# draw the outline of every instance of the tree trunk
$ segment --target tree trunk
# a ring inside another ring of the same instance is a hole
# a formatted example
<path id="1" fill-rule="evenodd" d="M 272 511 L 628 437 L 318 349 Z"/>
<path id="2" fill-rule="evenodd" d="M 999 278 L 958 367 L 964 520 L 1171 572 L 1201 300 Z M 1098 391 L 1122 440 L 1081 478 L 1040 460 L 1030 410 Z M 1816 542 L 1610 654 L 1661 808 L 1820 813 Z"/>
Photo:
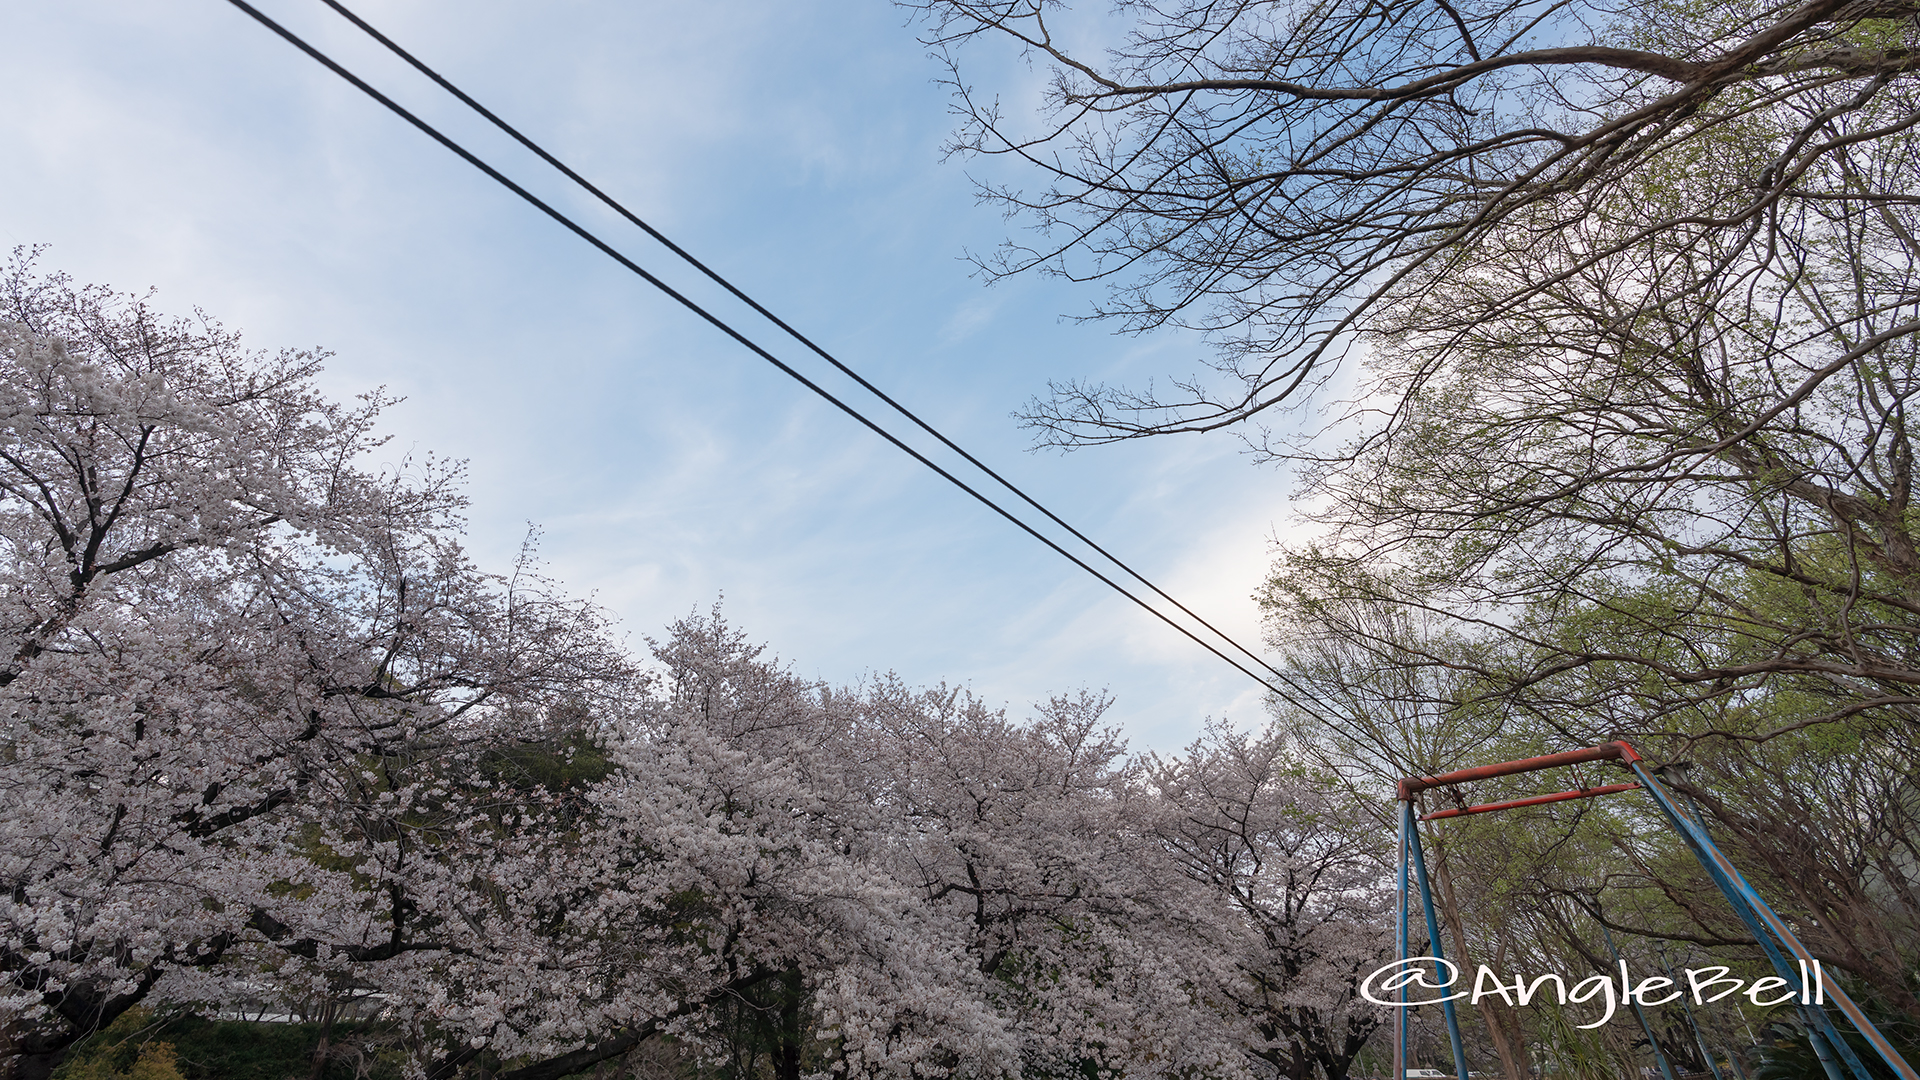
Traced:
<path id="1" fill-rule="evenodd" d="M 319 1038 L 314 1050 L 308 1080 L 322 1080 L 330 1054 L 330 1038 L 339 1010 L 338 1001 L 329 999 L 322 1006 L 322 1024 Z"/>
<path id="2" fill-rule="evenodd" d="M 783 989 L 778 1041 L 774 1063 L 776 1080 L 800 1080 L 801 1075 L 803 1031 L 802 1006 L 803 989 L 799 972 L 790 970 L 782 976 Z"/>
<path id="3" fill-rule="evenodd" d="M 1489 997 L 1476 1004 L 1502 1066 L 1506 1080 L 1528 1080 L 1528 1069 L 1516 1035 L 1519 1027 L 1517 1015 L 1498 998 Z M 1432 844 L 1435 874 L 1440 885 L 1441 917 L 1453 941 L 1453 947 L 1463 980 L 1470 980 L 1473 968 L 1444 846 L 1436 837 Z"/>

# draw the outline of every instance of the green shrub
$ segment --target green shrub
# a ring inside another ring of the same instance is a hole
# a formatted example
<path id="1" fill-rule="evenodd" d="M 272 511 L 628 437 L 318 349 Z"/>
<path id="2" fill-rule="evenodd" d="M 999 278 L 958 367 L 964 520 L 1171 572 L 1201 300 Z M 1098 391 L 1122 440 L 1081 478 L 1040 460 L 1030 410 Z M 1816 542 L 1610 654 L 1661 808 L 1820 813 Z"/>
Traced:
<path id="1" fill-rule="evenodd" d="M 83 1041 L 54 1074 L 53 1080 L 306 1080 L 311 1075 L 313 1054 L 321 1036 L 322 1024 L 258 1023 L 212 1020 L 186 1014 L 157 1020 L 151 1010 L 132 1009 L 106 1029 Z M 330 1043 L 349 1052 L 331 1055 L 322 1080 L 353 1080 L 363 1075 L 370 1080 L 396 1080 L 402 1073 L 392 1055 L 374 1055 L 362 1065 L 362 1053 L 352 1050 L 356 1042 L 374 1033 L 370 1024 L 335 1024 Z"/>

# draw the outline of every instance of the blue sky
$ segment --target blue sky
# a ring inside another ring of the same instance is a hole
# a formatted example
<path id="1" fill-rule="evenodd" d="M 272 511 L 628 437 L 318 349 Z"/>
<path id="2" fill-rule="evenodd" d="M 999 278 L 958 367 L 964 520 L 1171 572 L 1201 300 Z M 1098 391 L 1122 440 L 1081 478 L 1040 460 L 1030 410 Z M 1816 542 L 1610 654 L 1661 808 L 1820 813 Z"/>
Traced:
<path id="1" fill-rule="evenodd" d="M 532 521 L 554 576 L 613 610 L 634 642 L 724 593 L 727 616 L 807 675 L 841 683 L 889 670 L 914 683 L 957 682 L 1018 713 L 1054 692 L 1106 687 L 1136 748 L 1177 748 L 1211 715 L 1250 725 L 1261 718 L 1259 687 L 1132 606 L 713 331 L 218 0 L 8 0 L 0 9 L 8 51 L 0 126 L 0 242 L 50 245 L 41 266 L 131 291 L 156 286 L 163 311 L 208 310 L 260 348 L 319 346 L 332 350 L 325 387 L 342 398 L 381 385 L 408 400 L 387 415 L 390 460 L 428 451 L 470 463 L 470 546 L 483 566 L 504 569 Z M 993 466 L 1244 642 L 1259 639 L 1252 593 L 1290 520 L 1288 478 L 1249 462 L 1229 437 L 1165 439 L 1066 454 L 1035 454 L 1009 413 L 1055 378 L 1139 381 L 1194 370 L 1205 346 L 1175 333 L 1130 339 L 1066 319 L 1096 298 L 1082 287 L 1032 277 L 983 286 L 961 255 L 990 249 L 1018 226 L 974 202 L 969 174 L 988 175 L 994 163 L 941 161 L 950 100 L 904 11 L 878 0 L 721 0 L 703 5 L 575 0 L 363 0 L 350 6 Z M 314 0 L 264 0 L 259 5 L 488 158 L 836 389 L 845 385 L 443 96 Z M 974 77 L 1029 112 L 1037 73 L 983 53 Z"/>

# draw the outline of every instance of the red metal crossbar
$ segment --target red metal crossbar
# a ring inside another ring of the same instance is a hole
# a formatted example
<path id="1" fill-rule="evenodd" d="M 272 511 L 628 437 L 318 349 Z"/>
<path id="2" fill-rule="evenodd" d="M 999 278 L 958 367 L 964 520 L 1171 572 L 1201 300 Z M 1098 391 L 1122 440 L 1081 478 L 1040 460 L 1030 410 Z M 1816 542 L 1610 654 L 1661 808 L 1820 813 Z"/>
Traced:
<path id="1" fill-rule="evenodd" d="M 1554 794 L 1458 808 L 1452 808 L 1421 815 L 1418 820 L 1427 821 L 1502 810 L 1514 808 L 1596 796 L 1629 790 L 1639 789 L 1642 785 L 1634 782 L 1571 790 Z"/>
<path id="2" fill-rule="evenodd" d="M 1554 768 L 1593 761 L 1616 760 L 1630 764 L 1643 760 L 1626 741 L 1616 741 L 1581 750 L 1512 761 L 1477 767 L 1426 777 L 1407 777 L 1399 782 L 1397 792 L 1399 800 L 1409 801 L 1421 791 L 1477 780 Z M 1537 801 L 1558 801 L 1562 798 L 1576 798 L 1605 793 L 1602 788 L 1591 788 Z M 1489 804 L 1482 808 L 1475 808 L 1474 812 L 1503 808 L 1502 804 Z M 1508 805 L 1526 805 L 1528 800 L 1518 800 Z M 1626 790 L 1622 787 L 1610 787 L 1605 790 Z"/>
<path id="3" fill-rule="evenodd" d="M 1646 790 L 1743 920 L 1760 936 L 1764 927 L 1783 951 L 1767 950 L 1782 984 L 1791 984 L 1794 975 L 1781 951 L 1805 965 L 1817 962 L 1787 924 L 1764 901 L 1695 821 L 1688 817 L 1629 743 L 1616 741 L 1581 750 L 1465 769 L 1433 776 L 1403 778 L 1399 783 L 1401 856 L 1396 939 L 1402 964 L 1410 958 L 1408 929 L 1409 899 L 1408 856 L 1418 881 L 1427 924 L 1429 947 L 1435 959 L 1441 957 L 1440 936 L 1413 811 L 1413 799 L 1422 791 L 1479 780 L 1596 761 L 1618 761 L 1632 770 L 1639 782 L 1604 785 L 1547 795 L 1439 811 L 1422 816 L 1423 821 L 1589 797 L 1634 789 Z M 1839 1009 L 1901 1080 L 1920 1080 L 1920 1076 L 1837 982 L 1826 989 Z M 1813 1041 L 1829 1076 L 1841 1077 L 1825 1046 L 1842 1059 L 1856 1080 L 1868 1080 L 1870 1073 L 1821 1008 L 1811 1013 L 1822 1037 Z M 1403 1008 L 1396 1025 L 1394 1077 L 1404 1080 L 1408 1075 L 1410 1024 L 1404 983 L 1397 993 Z M 1470 1080 L 1452 998 L 1441 998 L 1459 1080 Z"/>

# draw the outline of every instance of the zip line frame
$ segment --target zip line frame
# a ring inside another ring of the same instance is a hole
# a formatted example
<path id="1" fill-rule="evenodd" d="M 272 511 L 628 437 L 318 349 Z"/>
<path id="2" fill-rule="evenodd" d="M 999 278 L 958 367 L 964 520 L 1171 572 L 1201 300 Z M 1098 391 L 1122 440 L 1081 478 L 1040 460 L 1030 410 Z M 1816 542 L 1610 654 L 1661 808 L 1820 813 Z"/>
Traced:
<path id="1" fill-rule="evenodd" d="M 1444 953 L 1418 828 L 1418 823 L 1644 789 L 1752 934 L 1778 975 L 1789 985 L 1803 983 L 1808 964 L 1818 971 L 1817 961 L 1712 840 L 1702 824 L 1686 812 L 1628 742 L 1616 741 L 1578 750 L 1399 780 L 1396 793 L 1400 805 L 1396 919 L 1397 971 L 1404 974 L 1412 964 L 1410 914 L 1412 886 L 1417 884 L 1427 935 L 1435 985 L 1442 985 Z M 1473 781 L 1602 761 L 1617 763 L 1634 773 L 1635 782 L 1583 787 L 1547 795 L 1441 810 L 1416 816 L 1415 800 L 1423 791 L 1452 787 Z M 1829 1080 L 1847 1080 L 1842 1064 L 1854 1080 L 1874 1080 L 1859 1057 L 1841 1036 L 1823 1006 L 1804 1002 L 1799 1007 L 1812 1044 Z M 1901 1080 L 1920 1080 L 1920 1074 L 1904 1059 L 1841 986 L 1822 984 L 1839 1010 Z M 1410 1062 L 1411 1010 L 1405 978 L 1397 986 L 1393 1080 L 1406 1080 Z M 1458 1080 L 1470 1080 L 1457 1013 L 1451 994 L 1441 1002 Z M 1639 1016 L 1664 1076 L 1672 1080 L 1673 1073 L 1630 987 L 1622 987 L 1627 1002 Z M 1797 972 L 1789 963 L 1789 956 L 1801 966 Z"/>

